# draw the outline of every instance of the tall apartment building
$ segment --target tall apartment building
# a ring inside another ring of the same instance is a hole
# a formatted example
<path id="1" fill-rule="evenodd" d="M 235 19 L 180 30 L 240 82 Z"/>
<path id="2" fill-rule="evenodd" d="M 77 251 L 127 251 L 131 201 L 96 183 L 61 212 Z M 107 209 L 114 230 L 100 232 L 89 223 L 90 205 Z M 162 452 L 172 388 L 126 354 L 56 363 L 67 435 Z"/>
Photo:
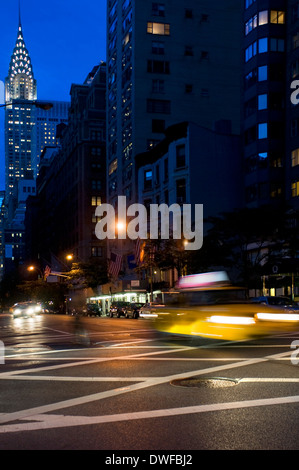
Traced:
<path id="1" fill-rule="evenodd" d="M 286 162 L 285 166 L 286 184 L 286 200 L 289 205 L 298 212 L 299 208 L 299 104 L 297 99 L 293 105 L 290 99 L 290 94 L 294 91 L 291 87 L 294 81 L 299 79 L 299 0 L 289 0 L 286 18 L 288 26 L 287 47 L 288 53 L 286 63 L 286 107 L 287 111 L 286 122 Z M 296 96 L 298 99 L 298 92 Z"/>
<path id="2" fill-rule="evenodd" d="M 189 1 L 183 2 L 179 0 L 140 1 L 134 0 L 108 0 L 107 17 L 107 161 L 108 201 L 113 204 L 119 195 L 126 195 L 128 203 L 136 198 L 134 156 L 152 148 L 165 137 L 164 130 L 171 125 L 187 121 L 212 129 L 217 121 L 230 120 L 232 133 L 240 133 L 240 92 L 241 18 L 242 9 L 239 0 L 216 0 L 212 2 L 207 0 Z"/>
<path id="3" fill-rule="evenodd" d="M 260 206 L 271 203 L 279 203 L 284 200 L 286 191 L 285 172 L 287 161 L 285 145 L 289 133 L 286 127 L 286 110 L 288 97 L 286 93 L 287 74 L 286 65 L 286 59 L 289 47 L 287 39 L 288 35 L 287 7 L 289 2 L 285 0 L 245 0 L 244 21 L 244 59 L 243 122 L 245 169 L 245 199 L 248 207 Z"/>

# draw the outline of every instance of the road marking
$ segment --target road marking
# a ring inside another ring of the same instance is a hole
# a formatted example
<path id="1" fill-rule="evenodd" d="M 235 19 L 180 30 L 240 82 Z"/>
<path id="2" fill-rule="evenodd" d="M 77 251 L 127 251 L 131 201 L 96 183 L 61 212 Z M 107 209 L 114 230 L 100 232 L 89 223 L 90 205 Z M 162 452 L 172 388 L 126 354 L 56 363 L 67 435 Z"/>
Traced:
<path id="1" fill-rule="evenodd" d="M 56 410 L 74 406 L 79 406 L 88 403 L 120 395 L 121 394 L 143 389 L 153 386 L 169 382 L 177 379 L 209 374 L 225 370 L 242 367 L 249 365 L 262 363 L 279 356 L 291 355 L 292 351 L 287 351 L 287 352 L 257 359 L 250 359 L 220 366 L 209 367 L 209 368 L 161 377 L 155 377 L 147 379 L 145 382 L 135 384 L 125 388 L 120 388 L 67 400 L 61 402 L 50 404 L 10 413 L 3 414 L 0 418 L 0 423 L 5 423 L 10 421 L 23 419 L 38 414 L 48 413 Z M 44 367 L 40 369 L 33 369 L 36 373 Z M 18 371 L 20 374 L 24 371 Z"/>
<path id="2" fill-rule="evenodd" d="M 124 421 L 129 421 L 143 419 L 150 419 L 179 416 L 183 415 L 205 413 L 219 411 L 227 411 L 237 409 L 242 409 L 256 407 L 291 404 L 299 402 L 299 396 L 289 396 L 285 397 L 239 401 L 195 406 L 175 408 L 136 412 L 110 415 L 88 417 L 84 416 L 47 415 L 39 414 L 28 417 L 23 417 L 23 419 L 30 419 L 38 422 L 25 423 L 19 424 L 7 425 L 0 427 L 0 434 L 8 433 L 30 431 L 40 430 L 54 428 L 69 427 L 100 424 L 113 423 Z"/>

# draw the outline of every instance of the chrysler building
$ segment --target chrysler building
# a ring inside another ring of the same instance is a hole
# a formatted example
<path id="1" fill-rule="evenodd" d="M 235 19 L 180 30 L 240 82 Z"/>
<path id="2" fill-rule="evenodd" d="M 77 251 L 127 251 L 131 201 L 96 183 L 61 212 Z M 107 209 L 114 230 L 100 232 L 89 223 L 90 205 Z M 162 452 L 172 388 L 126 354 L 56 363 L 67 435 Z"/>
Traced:
<path id="1" fill-rule="evenodd" d="M 35 151 L 35 144 L 32 138 L 34 125 L 36 120 L 35 116 L 36 110 L 33 102 L 37 99 L 37 90 L 30 57 L 24 40 L 20 15 L 19 16 L 19 24 L 16 43 L 11 58 L 8 75 L 5 81 L 5 102 L 6 106 L 5 111 L 5 186 L 7 202 L 12 197 L 13 199 L 17 198 L 17 194 L 18 182 L 23 178 L 28 178 L 32 173 L 32 156 Z"/>

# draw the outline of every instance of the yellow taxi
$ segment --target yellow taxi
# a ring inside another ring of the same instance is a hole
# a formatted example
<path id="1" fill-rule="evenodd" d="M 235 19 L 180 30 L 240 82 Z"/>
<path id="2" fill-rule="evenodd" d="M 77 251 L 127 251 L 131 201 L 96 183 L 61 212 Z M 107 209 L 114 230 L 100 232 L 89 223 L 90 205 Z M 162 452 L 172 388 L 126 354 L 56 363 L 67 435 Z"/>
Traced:
<path id="1" fill-rule="evenodd" d="M 176 291 L 165 296 L 163 308 L 156 310 L 155 327 L 160 331 L 175 334 L 204 337 L 222 340 L 244 340 L 285 331 L 299 331 L 299 313 L 291 309 L 258 304 L 246 299 L 246 289 L 238 288 L 231 285 L 225 273 L 216 272 L 183 277 L 178 283 Z"/>

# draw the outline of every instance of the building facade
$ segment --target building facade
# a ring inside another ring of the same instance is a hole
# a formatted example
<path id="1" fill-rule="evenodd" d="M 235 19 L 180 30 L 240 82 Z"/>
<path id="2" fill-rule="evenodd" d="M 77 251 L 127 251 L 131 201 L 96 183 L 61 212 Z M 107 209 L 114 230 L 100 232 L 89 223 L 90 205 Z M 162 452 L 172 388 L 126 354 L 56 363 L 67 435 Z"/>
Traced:
<path id="1" fill-rule="evenodd" d="M 36 152 L 32 156 L 32 166 L 35 179 L 39 171 L 39 167 L 40 157 L 44 148 L 48 146 L 57 144 L 57 126 L 62 123 L 67 124 L 68 122 L 68 115 L 70 104 L 69 102 L 59 101 L 51 101 L 52 107 L 51 109 L 36 108 L 36 123 L 33 132 L 33 140 L 36 146 Z"/>
<path id="2" fill-rule="evenodd" d="M 287 0 L 246 0 L 244 14 L 244 59 L 243 124 L 245 169 L 245 199 L 248 207 L 257 207 L 263 205 L 276 203 L 280 204 L 285 199 L 285 176 L 286 156 L 285 152 L 286 134 L 286 58 L 288 46 L 287 41 Z"/>
<path id="3" fill-rule="evenodd" d="M 122 1 L 108 0 L 107 19 L 107 187 L 109 203 L 115 204 L 118 195 L 123 195 L 127 197 L 128 202 L 135 200 L 136 192 L 134 174 L 134 156 L 148 150 L 164 139 L 164 130 L 171 125 L 187 120 L 212 129 L 216 120 L 231 119 L 233 132 L 238 134 L 240 122 L 240 85 L 239 68 L 241 49 L 241 10 L 239 0 L 217 1 L 211 2 L 204 0 L 182 4 L 180 0 L 166 0 L 162 2 L 126 0 Z M 219 39 L 219 30 L 223 31 L 223 36 Z"/>
<path id="4" fill-rule="evenodd" d="M 31 260 L 38 260 L 55 270 L 54 260 L 61 260 L 61 270 L 67 254 L 73 254 L 73 261 L 84 262 L 94 261 L 100 263 L 103 259 L 106 266 L 105 243 L 97 239 L 95 235 L 96 220 L 95 215 L 95 208 L 105 201 L 106 195 L 106 145 L 105 141 L 106 133 L 105 120 L 106 64 L 102 63 L 92 70 L 83 84 L 72 84 L 70 92 L 71 98 L 69 118 L 67 125 L 57 126 L 63 128 L 59 140 L 59 146 L 49 146 L 44 149 L 41 157 L 39 173 L 37 180 L 37 196 L 29 201 L 26 219 L 27 233 L 31 234 L 31 245 L 28 250 Z"/>

